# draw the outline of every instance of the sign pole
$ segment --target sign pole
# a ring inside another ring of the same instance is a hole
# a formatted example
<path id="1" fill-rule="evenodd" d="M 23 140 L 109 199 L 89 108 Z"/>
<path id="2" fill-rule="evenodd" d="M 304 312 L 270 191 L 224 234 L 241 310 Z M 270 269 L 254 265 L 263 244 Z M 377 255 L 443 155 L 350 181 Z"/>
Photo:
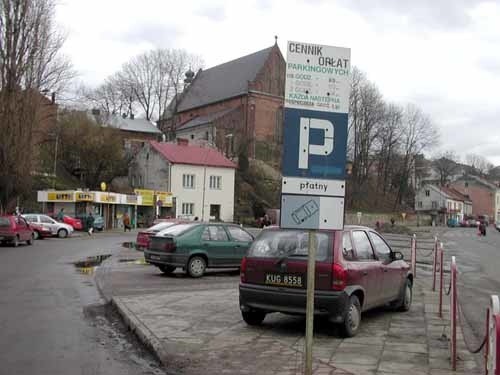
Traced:
<path id="1" fill-rule="evenodd" d="M 305 365 L 305 375 L 312 375 L 313 344 L 314 309 L 315 272 L 316 247 L 316 235 L 314 230 L 309 230 L 308 247 L 308 255 L 307 278 L 307 293 L 306 316 L 306 326 L 305 349 L 306 356 Z"/>

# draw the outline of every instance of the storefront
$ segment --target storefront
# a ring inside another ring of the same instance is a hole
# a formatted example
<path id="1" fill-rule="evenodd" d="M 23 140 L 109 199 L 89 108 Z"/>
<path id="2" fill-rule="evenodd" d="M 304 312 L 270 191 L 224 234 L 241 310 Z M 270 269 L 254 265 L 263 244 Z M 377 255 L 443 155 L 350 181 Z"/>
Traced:
<path id="1" fill-rule="evenodd" d="M 116 228 L 123 228 L 122 217 L 126 211 L 132 219 L 133 226 L 136 227 L 137 221 L 137 209 L 142 203 L 142 197 L 135 195 L 130 195 L 111 192 L 87 191 L 78 190 L 74 191 L 38 191 L 37 196 L 37 200 L 42 203 L 44 213 L 54 216 L 63 208 L 66 215 L 73 216 L 84 216 L 91 212 L 95 215 L 99 215 L 103 217 L 105 229 Z"/>
<path id="2" fill-rule="evenodd" d="M 151 190 L 149 189 L 135 189 L 134 191 L 137 197 L 141 197 L 141 203 L 137 203 L 137 223 L 138 227 L 147 227 L 151 226 L 155 218 L 170 218 L 175 217 L 175 210 L 173 206 L 173 198 L 172 193 L 168 192 Z"/>

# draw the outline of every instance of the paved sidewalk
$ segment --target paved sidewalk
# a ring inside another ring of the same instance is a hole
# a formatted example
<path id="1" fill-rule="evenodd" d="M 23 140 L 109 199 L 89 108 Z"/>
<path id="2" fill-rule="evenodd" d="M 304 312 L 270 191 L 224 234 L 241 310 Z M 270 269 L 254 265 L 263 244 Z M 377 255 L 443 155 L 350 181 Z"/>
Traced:
<path id="1" fill-rule="evenodd" d="M 235 277 L 230 278 L 230 282 L 212 290 L 198 290 L 168 291 L 168 284 L 165 290 L 147 294 L 113 296 L 112 279 L 112 276 L 98 278 L 101 290 L 105 290 L 127 323 L 143 341 L 154 350 L 166 367 L 169 374 L 230 374 L 287 375 L 303 373 L 303 359 L 305 322 L 303 318 L 276 314 L 269 314 L 261 327 L 248 327 L 242 320 L 239 312 L 237 282 Z M 380 309 L 363 314 L 362 326 L 358 336 L 344 340 L 331 325 L 320 319 L 315 320 L 314 355 L 314 374 L 406 374 L 481 374 L 472 354 L 466 350 L 460 329 L 458 333 L 458 371 L 452 373 L 449 361 L 449 346 L 448 297 L 445 296 L 444 319 L 439 318 L 437 312 L 438 294 L 431 292 L 431 273 L 423 269 L 418 269 L 411 312 L 403 313 Z M 141 254 L 130 250 L 123 250 L 121 256 L 128 258 Z M 113 266 L 111 261 L 107 271 L 113 273 Z M 165 285 L 170 280 L 165 277 Z"/>

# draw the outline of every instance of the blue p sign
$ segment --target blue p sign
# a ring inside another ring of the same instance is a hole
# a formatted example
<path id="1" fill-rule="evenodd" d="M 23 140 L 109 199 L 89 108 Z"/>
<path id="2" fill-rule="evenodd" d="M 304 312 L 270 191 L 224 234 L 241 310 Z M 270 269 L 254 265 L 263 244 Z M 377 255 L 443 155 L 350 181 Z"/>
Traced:
<path id="1" fill-rule="evenodd" d="M 345 179 L 345 168 L 347 141 L 347 114 L 328 112 L 323 112 L 289 108 L 285 108 L 283 140 L 284 140 L 283 149 L 282 172 L 283 176 L 291 176 L 330 179 Z"/>

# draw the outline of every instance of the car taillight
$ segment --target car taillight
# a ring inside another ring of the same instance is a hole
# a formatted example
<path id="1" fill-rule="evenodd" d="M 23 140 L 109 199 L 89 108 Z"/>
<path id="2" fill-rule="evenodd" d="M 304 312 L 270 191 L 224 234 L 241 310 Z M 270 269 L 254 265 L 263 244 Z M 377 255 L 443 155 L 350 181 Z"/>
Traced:
<path id="1" fill-rule="evenodd" d="M 173 252 L 177 249 L 176 248 L 175 242 L 171 241 L 167 241 L 164 246 L 164 250 L 168 252 Z"/>
<path id="2" fill-rule="evenodd" d="M 247 262 L 247 258 L 245 257 L 243 257 L 241 262 L 240 269 L 240 278 L 241 282 L 245 283 L 246 281 L 246 274 Z"/>
<path id="3" fill-rule="evenodd" d="M 341 291 L 345 289 L 347 282 L 347 273 L 345 269 L 340 264 L 336 263 L 334 263 L 332 267 L 332 275 L 333 279 L 332 284 L 332 289 L 337 291 Z"/>

